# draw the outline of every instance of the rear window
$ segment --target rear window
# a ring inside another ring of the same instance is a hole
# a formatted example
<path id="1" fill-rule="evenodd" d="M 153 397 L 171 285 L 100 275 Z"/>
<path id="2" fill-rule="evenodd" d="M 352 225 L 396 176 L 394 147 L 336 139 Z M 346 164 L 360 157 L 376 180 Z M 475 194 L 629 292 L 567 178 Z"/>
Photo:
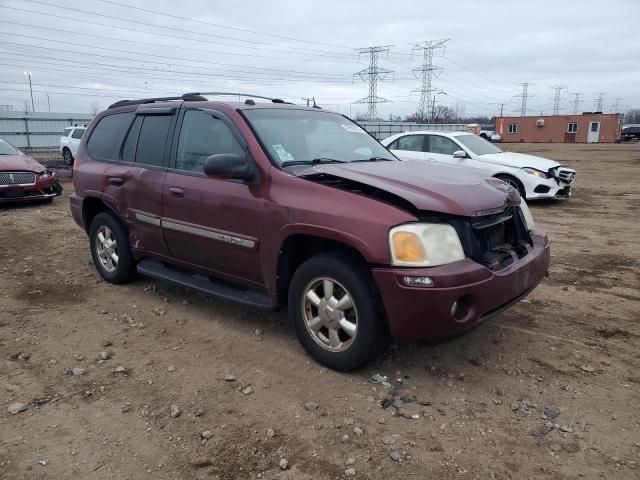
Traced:
<path id="1" fill-rule="evenodd" d="M 76 129 L 75 129 L 71 136 L 71 138 L 76 139 L 81 139 L 85 131 L 86 130 L 82 128 L 78 128 Z"/>
<path id="2" fill-rule="evenodd" d="M 125 112 L 108 115 L 102 118 L 93 130 L 88 142 L 87 147 L 88 152 L 92 157 L 110 160 L 118 160 L 120 147 L 130 124 L 135 116 L 135 112 Z"/>

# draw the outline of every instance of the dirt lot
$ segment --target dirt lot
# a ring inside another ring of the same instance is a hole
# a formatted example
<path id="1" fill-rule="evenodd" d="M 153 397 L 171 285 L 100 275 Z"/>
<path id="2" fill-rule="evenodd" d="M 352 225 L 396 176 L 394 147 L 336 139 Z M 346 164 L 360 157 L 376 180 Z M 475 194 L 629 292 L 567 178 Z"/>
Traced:
<path id="1" fill-rule="evenodd" d="M 74 224 L 67 209 L 71 183 L 65 183 L 65 196 L 48 205 L 0 208 L 0 479 L 137 479 L 248 478 L 335 479 L 355 474 L 355 478 L 478 479 L 640 479 L 640 247 L 640 186 L 640 145 L 518 145 L 506 147 L 562 160 L 579 171 L 574 197 L 566 202 L 533 204 L 535 220 L 550 233 L 553 254 L 551 274 L 527 300 L 466 335 L 446 343 L 397 346 L 370 367 L 352 374 L 339 374 L 322 368 L 308 358 L 297 343 L 285 313 L 265 314 L 144 279 L 127 286 L 112 286 L 100 280 L 91 263 L 85 235 Z M 370 380 L 377 373 L 390 377 L 391 389 Z M 11 415 L 7 408 L 15 402 L 27 404 L 27 410 Z"/>

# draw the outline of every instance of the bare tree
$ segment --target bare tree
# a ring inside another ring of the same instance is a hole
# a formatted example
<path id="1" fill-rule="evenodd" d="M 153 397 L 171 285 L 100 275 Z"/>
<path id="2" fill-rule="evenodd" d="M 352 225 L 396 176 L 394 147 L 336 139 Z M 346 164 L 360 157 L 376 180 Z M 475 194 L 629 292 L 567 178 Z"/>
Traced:
<path id="1" fill-rule="evenodd" d="M 628 110 L 624 117 L 624 123 L 632 123 L 630 124 L 640 123 L 640 109 L 636 108 L 631 108 L 633 109 Z"/>
<path id="2" fill-rule="evenodd" d="M 91 112 L 94 115 L 98 114 L 102 109 L 101 110 L 101 106 L 99 102 L 92 102 L 90 106 Z"/>

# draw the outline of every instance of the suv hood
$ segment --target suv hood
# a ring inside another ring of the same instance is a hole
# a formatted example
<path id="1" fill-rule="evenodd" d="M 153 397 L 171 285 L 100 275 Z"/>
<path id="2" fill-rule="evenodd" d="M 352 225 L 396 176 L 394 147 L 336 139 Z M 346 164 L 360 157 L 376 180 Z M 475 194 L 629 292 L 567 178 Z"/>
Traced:
<path id="1" fill-rule="evenodd" d="M 27 155 L 0 155 L 0 171 L 32 171 L 36 173 L 39 173 L 45 170 L 45 167 Z"/>
<path id="2" fill-rule="evenodd" d="M 462 216 L 473 216 L 484 215 L 512 204 L 519 204 L 519 195 L 503 181 L 489 177 L 481 170 L 456 166 L 433 164 L 415 161 L 378 161 L 374 162 L 322 165 L 296 170 L 293 174 L 314 181 L 330 185 L 334 182 L 322 182 L 325 178 L 344 179 L 355 183 L 353 191 L 359 191 L 357 184 L 369 186 L 391 194 L 408 202 L 418 210 L 438 212 Z"/>
<path id="3" fill-rule="evenodd" d="M 481 155 L 477 157 L 480 160 L 507 166 L 518 168 L 531 167 L 546 172 L 550 169 L 560 166 L 560 163 L 555 161 L 540 157 L 526 154 L 511 152 L 504 152 L 502 153 Z"/>

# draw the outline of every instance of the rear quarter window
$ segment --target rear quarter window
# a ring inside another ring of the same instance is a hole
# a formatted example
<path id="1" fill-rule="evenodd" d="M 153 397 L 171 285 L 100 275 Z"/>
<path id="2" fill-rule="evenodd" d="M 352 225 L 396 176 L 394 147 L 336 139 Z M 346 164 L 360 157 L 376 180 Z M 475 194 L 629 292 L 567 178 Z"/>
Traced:
<path id="1" fill-rule="evenodd" d="M 83 128 L 78 128 L 76 129 L 75 129 L 71 136 L 71 138 L 76 139 L 81 139 L 85 131 L 85 129 Z"/>
<path id="2" fill-rule="evenodd" d="M 118 160 L 120 149 L 127 131 L 135 115 L 135 112 L 122 112 L 108 115 L 102 118 L 93 130 L 87 144 L 87 151 L 91 156 L 99 159 L 114 160 Z"/>

